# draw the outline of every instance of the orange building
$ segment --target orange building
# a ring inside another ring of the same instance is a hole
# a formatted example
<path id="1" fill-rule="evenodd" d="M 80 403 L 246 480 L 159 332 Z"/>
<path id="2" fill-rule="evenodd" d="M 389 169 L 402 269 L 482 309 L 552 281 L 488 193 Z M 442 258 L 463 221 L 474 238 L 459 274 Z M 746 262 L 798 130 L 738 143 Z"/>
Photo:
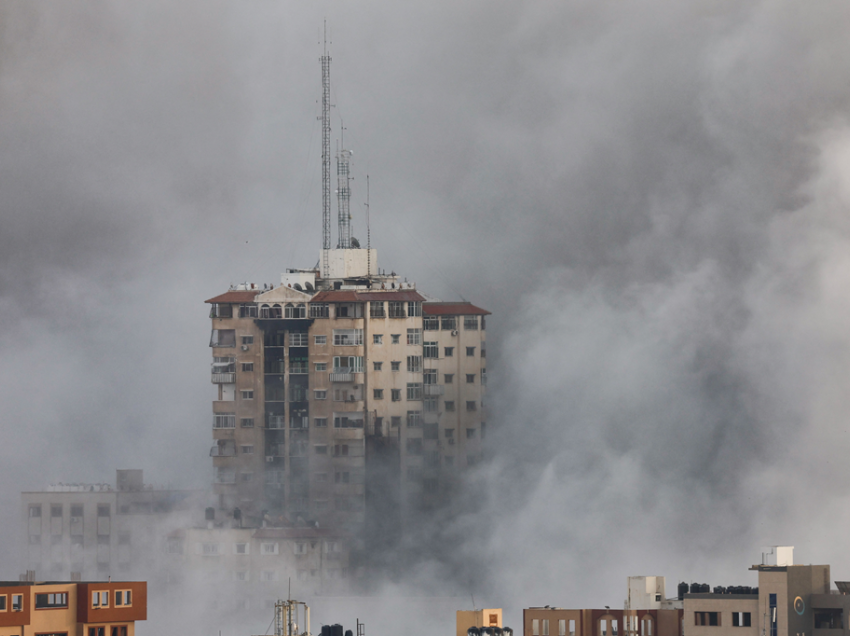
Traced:
<path id="1" fill-rule="evenodd" d="M 134 636 L 134 621 L 146 620 L 147 590 L 145 582 L 0 582 L 0 636 Z"/>

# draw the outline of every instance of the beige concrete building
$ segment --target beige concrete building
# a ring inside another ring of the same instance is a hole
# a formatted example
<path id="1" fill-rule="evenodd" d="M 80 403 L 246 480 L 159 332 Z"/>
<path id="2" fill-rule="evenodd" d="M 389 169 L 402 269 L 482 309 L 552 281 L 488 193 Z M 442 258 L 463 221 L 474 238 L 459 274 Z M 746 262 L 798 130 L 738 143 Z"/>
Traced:
<path id="1" fill-rule="evenodd" d="M 684 636 L 848 636 L 847 616 L 850 611 L 850 584 L 836 581 L 837 590 L 831 589 L 830 565 L 793 565 L 793 547 L 778 546 L 763 553 L 763 563 L 749 568 L 758 573 L 758 587 L 714 587 L 712 593 L 698 593 L 684 594 Z"/>
<path id="2" fill-rule="evenodd" d="M 485 310 L 468 303 L 433 303 L 397 275 L 376 274 L 376 250 L 329 250 L 329 275 L 323 279 L 318 270 L 287 270 L 277 288 L 243 284 L 207 301 L 211 307 L 214 399 L 212 416 L 214 484 L 220 509 L 239 508 L 244 515 L 283 514 L 288 522 L 317 521 L 320 527 L 362 527 L 369 502 L 399 510 L 399 505 L 429 505 L 455 473 L 480 460 L 486 427 L 485 393 L 486 381 Z"/>
<path id="3" fill-rule="evenodd" d="M 60 580 L 78 577 L 82 580 L 132 576 L 142 579 L 157 575 L 151 557 L 160 552 L 165 535 L 172 527 L 190 523 L 193 515 L 202 515 L 205 493 L 156 487 L 144 484 L 142 470 L 117 470 L 116 484 L 55 484 L 42 491 L 22 492 L 23 541 L 25 546 L 25 567 L 36 573 L 39 579 Z"/>

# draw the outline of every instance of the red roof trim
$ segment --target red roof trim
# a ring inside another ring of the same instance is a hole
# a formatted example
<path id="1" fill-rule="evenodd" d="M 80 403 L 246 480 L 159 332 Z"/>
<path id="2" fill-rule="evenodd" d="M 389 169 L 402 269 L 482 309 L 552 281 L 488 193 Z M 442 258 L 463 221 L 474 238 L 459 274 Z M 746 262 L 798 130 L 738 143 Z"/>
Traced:
<path id="1" fill-rule="evenodd" d="M 314 303 L 323 302 L 352 302 L 381 301 L 385 300 L 392 301 L 400 301 L 421 302 L 426 299 L 417 292 L 413 290 L 385 290 L 377 291 L 373 290 L 367 291 L 343 290 L 337 291 L 324 291 L 317 294 L 309 301 Z"/>
<path id="2" fill-rule="evenodd" d="M 205 301 L 205 303 L 238 303 L 253 302 L 254 298 L 262 291 L 258 290 L 252 290 L 236 291 L 232 290 L 225 293 Z"/>
<path id="3" fill-rule="evenodd" d="M 467 302 L 458 302 L 454 303 L 423 303 L 423 313 L 426 315 L 490 315 L 491 312 L 473 305 Z"/>

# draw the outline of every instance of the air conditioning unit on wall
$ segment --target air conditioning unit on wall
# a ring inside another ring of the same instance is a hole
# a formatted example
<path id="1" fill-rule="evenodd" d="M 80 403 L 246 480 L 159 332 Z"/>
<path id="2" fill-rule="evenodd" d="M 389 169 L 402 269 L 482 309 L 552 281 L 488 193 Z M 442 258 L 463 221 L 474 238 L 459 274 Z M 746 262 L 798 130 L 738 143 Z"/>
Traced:
<path id="1" fill-rule="evenodd" d="M 241 345 L 242 351 L 248 351 L 249 349 L 249 345 L 245 344 Z"/>

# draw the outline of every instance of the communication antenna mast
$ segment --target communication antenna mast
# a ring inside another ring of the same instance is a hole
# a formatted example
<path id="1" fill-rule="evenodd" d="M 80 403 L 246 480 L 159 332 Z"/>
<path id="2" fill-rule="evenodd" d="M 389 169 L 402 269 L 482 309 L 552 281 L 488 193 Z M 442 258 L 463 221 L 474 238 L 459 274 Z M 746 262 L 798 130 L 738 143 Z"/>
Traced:
<path id="1" fill-rule="evenodd" d="M 322 71 L 322 112 L 321 116 L 322 128 L 322 152 L 323 228 L 322 277 L 327 279 L 329 275 L 329 262 L 328 251 L 331 247 L 330 215 L 331 211 L 330 172 L 330 139 L 331 133 L 330 110 L 330 64 L 331 58 L 328 54 L 327 45 L 327 28 L 325 19 L 324 26 L 323 54 L 320 59 Z"/>
<path id="2" fill-rule="evenodd" d="M 367 276 L 371 278 L 371 252 L 370 229 L 370 224 L 369 215 L 370 211 L 369 194 L 369 176 L 367 173 L 366 178 L 366 202 L 365 206 L 366 210 L 367 240 Z"/>
<path id="3" fill-rule="evenodd" d="M 338 209 L 338 225 L 339 241 L 338 248 L 343 249 L 351 249 L 351 225 L 350 202 L 350 178 L 349 180 L 351 151 L 344 149 L 344 139 L 341 139 L 340 146 L 342 147 L 337 154 L 337 166 L 338 180 L 337 187 Z"/>

